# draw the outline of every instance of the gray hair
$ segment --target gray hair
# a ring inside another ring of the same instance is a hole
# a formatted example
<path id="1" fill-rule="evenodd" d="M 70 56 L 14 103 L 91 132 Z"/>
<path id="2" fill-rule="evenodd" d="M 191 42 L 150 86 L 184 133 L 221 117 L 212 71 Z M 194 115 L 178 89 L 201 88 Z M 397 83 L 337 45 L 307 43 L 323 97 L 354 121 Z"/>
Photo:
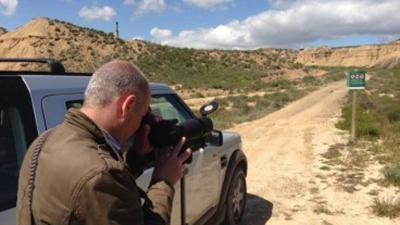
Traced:
<path id="1" fill-rule="evenodd" d="M 139 102 L 146 96 L 150 94 L 149 84 L 142 71 L 136 66 L 128 62 L 120 60 L 114 60 L 103 65 L 95 71 L 91 78 L 84 94 L 84 104 L 92 106 L 106 106 L 110 103 L 117 97 L 127 93 L 132 93 L 136 94 Z"/>

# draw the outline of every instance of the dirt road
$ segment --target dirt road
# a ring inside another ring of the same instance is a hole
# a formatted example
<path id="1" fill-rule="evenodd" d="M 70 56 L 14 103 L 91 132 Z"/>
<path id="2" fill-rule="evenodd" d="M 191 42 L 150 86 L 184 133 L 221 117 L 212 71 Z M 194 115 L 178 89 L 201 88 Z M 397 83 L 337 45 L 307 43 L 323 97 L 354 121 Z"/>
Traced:
<path id="1" fill-rule="evenodd" d="M 258 120 L 238 125 L 232 129 L 242 135 L 244 149 L 249 160 L 249 168 L 247 180 L 249 193 L 247 205 L 247 211 L 244 217 L 243 225 L 283 225 L 287 224 L 322 225 L 336 224 L 359 225 L 400 224 L 400 220 L 392 220 L 375 216 L 371 211 L 372 197 L 362 190 L 350 193 L 338 188 L 336 180 L 328 175 L 321 176 L 322 158 L 321 154 L 326 152 L 330 146 L 347 142 L 347 138 L 345 133 L 335 128 L 334 124 L 340 115 L 342 102 L 347 92 L 344 82 L 335 82 L 316 91 L 278 111 Z"/>

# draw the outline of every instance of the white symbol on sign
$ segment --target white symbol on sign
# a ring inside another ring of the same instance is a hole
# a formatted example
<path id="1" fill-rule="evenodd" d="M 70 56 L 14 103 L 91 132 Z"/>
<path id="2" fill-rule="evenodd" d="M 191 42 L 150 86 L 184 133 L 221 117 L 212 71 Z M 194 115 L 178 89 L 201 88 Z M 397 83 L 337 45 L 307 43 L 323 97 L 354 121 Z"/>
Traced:
<path id="1" fill-rule="evenodd" d="M 354 74 L 350 76 L 352 77 L 350 78 L 355 79 L 355 75 Z"/>
<path id="2" fill-rule="evenodd" d="M 364 75 L 362 74 L 360 74 L 360 79 L 363 79 L 364 77 Z"/>

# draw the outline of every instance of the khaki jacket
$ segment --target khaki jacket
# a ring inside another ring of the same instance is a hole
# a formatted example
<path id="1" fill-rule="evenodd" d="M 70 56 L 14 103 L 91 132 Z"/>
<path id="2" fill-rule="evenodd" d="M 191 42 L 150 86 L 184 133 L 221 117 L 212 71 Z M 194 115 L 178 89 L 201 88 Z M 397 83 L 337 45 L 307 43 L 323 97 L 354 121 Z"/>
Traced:
<path id="1" fill-rule="evenodd" d="M 163 181 L 153 182 L 149 188 L 147 194 L 148 198 L 142 207 L 138 188 L 135 182 L 135 174 L 141 174 L 134 168 L 129 168 L 120 155 L 107 141 L 102 131 L 85 115 L 78 110 L 71 109 L 66 115 L 64 122 L 52 130 L 44 144 L 39 157 L 36 175 L 35 188 L 33 194 L 32 208 L 35 224 L 89 224 L 93 225 L 124 224 L 136 225 L 151 224 L 169 224 L 174 192 L 173 188 Z M 17 206 L 17 225 L 24 225 L 31 224 L 27 185 L 29 177 L 29 172 L 31 164 L 32 152 L 38 140 L 36 139 L 27 151 L 20 171 Z"/>

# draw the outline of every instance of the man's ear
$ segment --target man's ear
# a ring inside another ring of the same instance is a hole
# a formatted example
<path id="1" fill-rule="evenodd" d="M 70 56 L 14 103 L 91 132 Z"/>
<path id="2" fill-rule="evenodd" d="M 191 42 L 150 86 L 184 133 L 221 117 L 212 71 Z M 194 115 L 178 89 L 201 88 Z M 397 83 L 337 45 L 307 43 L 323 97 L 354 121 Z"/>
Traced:
<path id="1" fill-rule="evenodd" d="M 127 94 L 122 98 L 121 113 L 121 117 L 124 119 L 126 119 L 132 111 L 135 106 L 137 102 L 137 99 L 135 95 L 133 94 Z"/>

